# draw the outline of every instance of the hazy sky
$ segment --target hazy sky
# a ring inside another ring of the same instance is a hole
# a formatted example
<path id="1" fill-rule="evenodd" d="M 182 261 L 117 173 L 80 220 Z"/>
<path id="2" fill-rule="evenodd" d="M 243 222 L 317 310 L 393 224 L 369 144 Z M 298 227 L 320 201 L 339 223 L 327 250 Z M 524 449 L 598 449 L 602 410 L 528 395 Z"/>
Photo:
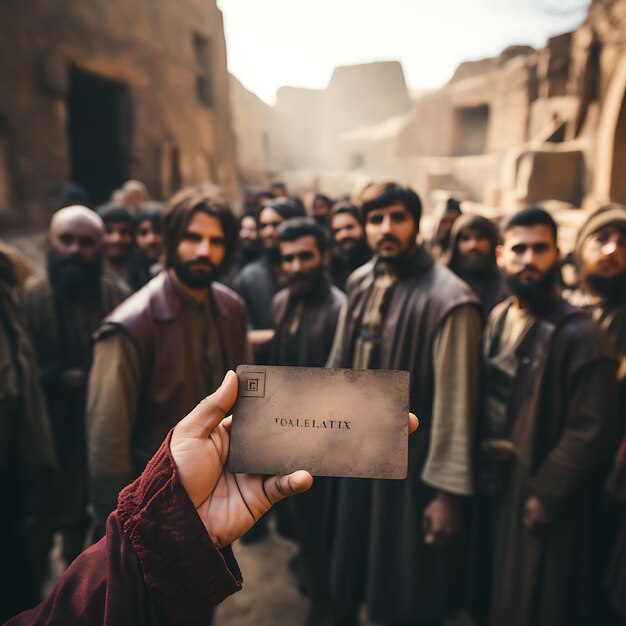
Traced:
<path id="1" fill-rule="evenodd" d="M 409 88 L 414 90 L 436 88 L 447 82 L 460 62 L 497 55 L 504 47 L 513 44 L 529 44 L 540 48 L 549 36 L 568 31 L 579 25 L 586 15 L 587 0 L 217 0 L 224 17 L 229 70 L 248 88 L 268 103 L 274 103 L 277 88 L 286 85 L 316 88 L 326 88 L 335 66 L 382 60 L 401 60 Z"/>

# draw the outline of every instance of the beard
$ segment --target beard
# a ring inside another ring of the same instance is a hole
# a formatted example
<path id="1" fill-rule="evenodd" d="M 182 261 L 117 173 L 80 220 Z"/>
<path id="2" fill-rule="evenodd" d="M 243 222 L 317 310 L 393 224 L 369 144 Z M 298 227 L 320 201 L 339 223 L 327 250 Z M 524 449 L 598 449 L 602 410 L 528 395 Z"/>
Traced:
<path id="1" fill-rule="evenodd" d="M 317 294 L 326 281 L 326 275 L 324 267 L 319 267 L 314 270 L 305 273 L 291 274 L 286 277 L 286 284 L 291 295 L 295 297 L 309 298 Z"/>
<path id="2" fill-rule="evenodd" d="M 184 285 L 193 289 L 204 289 L 210 287 L 215 278 L 218 268 L 209 259 L 203 258 L 190 261 L 184 262 L 176 255 L 171 265 L 177 277 Z M 198 266 L 204 266 L 206 270 L 197 269 Z"/>
<path id="3" fill-rule="evenodd" d="M 101 260 L 99 257 L 93 261 L 89 261 L 78 255 L 64 256 L 53 250 L 48 252 L 47 265 L 49 277 L 55 293 L 71 301 L 79 301 L 84 302 L 100 296 L 100 280 L 102 272 Z"/>
<path id="4" fill-rule="evenodd" d="M 481 253 L 473 256 L 463 255 L 459 254 L 457 250 L 458 259 L 457 260 L 459 272 L 463 275 L 475 277 L 491 272 L 496 266 L 494 253 Z"/>
<path id="5" fill-rule="evenodd" d="M 522 302 L 532 308 L 533 305 L 538 305 L 549 300 L 554 293 L 560 276 L 560 265 L 556 263 L 537 279 L 530 281 L 522 281 L 517 273 L 514 275 L 506 274 L 506 282 L 511 292 Z"/>
<path id="6" fill-rule="evenodd" d="M 593 293 L 606 300 L 619 300 L 626 297 L 626 271 L 612 277 L 608 277 L 597 274 L 589 274 L 585 276 L 583 281 L 585 286 Z"/>

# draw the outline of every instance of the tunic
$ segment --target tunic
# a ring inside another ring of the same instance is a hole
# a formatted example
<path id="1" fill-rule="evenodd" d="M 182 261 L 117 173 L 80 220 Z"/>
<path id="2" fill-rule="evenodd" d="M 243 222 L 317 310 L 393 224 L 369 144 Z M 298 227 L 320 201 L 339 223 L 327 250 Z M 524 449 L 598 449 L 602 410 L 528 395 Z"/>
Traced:
<path id="1" fill-rule="evenodd" d="M 505 459 L 494 462 L 491 455 L 480 455 L 478 484 L 481 500 L 479 565 L 474 580 L 487 583 L 479 595 L 488 598 L 488 623 L 494 626 L 581 626 L 593 623 L 591 550 L 593 495 L 599 488 L 598 468 L 609 450 L 616 431 L 616 405 L 615 362 L 605 338 L 589 318 L 558 299 L 531 316 L 520 316 L 508 310 L 513 306 L 509 300 L 496 308 L 491 316 L 485 339 L 485 357 L 487 365 L 487 398 L 480 425 L 481 450 L 492 440 L 509 440 L 511 448 Z M 538 497 L 551 519 L 535 531 L 529 531 L 522 523 L 524 505 L 530 496 Z"/>
<path id="2" fill-rule="evenodd" d="M 477 300 L 468 287 L 446 268 L 434 262 L 421 246 L 396 276 L 387 276 L 376 258 L 355 272 L 348 282 L 348 303 L 343 313 L 329 365 L 349 367 L 358 363 L 385 369 L 408 369 L 411 374 L 410 409 L 420 417 L 420 432 L 410 438 L 408 478 L 404 481 L 341 479 L 338 516 L 331 574 L 332 595 L 340 605 L 357 605 L 363 599 L 367 602 L 371 621 L 384 623 L 443 619 L 465 601 L 464 543 L 461 536 L 446 547 L 427 546 L 423 541 L 422 513 L 439 490 L 462 496 L 473 493 L 472 448 L 473 431 L 478 403 L 481 318 Z"/>

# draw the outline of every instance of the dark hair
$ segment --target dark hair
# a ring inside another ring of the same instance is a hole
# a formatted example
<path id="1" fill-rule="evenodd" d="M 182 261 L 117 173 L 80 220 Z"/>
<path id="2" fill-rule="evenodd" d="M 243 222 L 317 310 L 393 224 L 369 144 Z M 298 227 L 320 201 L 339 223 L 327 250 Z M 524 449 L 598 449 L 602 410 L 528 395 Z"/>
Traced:
<path id="1" fill-rule="evenodd" d="M 306 236 L 314 236 L 317 246 L 321 253 L 329 249 L 330 243 L 326 231 L 313 219 L 309 217 L 299 217 L 287 220 L 281 224 L 278 230 L 278 243 L 287 242 L 291 242 Z"/>
<path id="2" fill-rule="evenodd" d="M 290 198 L 277 198 L 266 203 L 259 211 L 259 216 L 265 209 L 270 208 L 280 214 L 285 220 L 297 217 L 303 217 L 306 215 L 306 211 L 302 205 Z"/>
<path id="3" fill-rule="evenodd" d="M 451 197 L 446 200 L 446 208 L 445 212 L 456 213 L 454 214 L 461 215 L 462 213 L 461 206 L 459 200 Z"/>
<path id="4" fill-rule="evenodd" d="M 502 229 L 503 234 L 515 227 L 530 227 L 538 225 L 546 226 L 550 229 L 555 245 L 557 241 L 558 228 L 556 222 L 546 210 L 536 206 L 531 206 L 523 209 L 515 214 L 506 221 Z"/>
<path id="5" fill-rule="evenodd" d="M 327 217 L 328 223 L 330 225 L 334 216 L 342 214 L 348 214 L 354 217 L 359 224 L 363 225 L 363 214 L 360 208 L 348 200 L 340 200 L 333 205 Z"/>
<path id="6" fill-rule="evenodd" d="M 177 192 L 167 203 L 163 212 L 162 221 L 164 244 L 166 252 L 166 266 L 170 266 L 176 254 L 176 250 L 183 234 L 190 220 L 195 213 L 202 212 L 218 219 L 222 225 L 225 241 L 225 256 L 222 267 L 226 266 L 233 256 L 235 251 L 238 233 L 238 224 L 228 202 L 214 191 L 208 191 L 199 187 L 190 187 Z"/>
<path id="7" fill-rule="evenodd" d="M 333 203 L 329 196 L 326 195 L 322 193 L 316 193 L 314 197 L 313 202 L 314 203 L 320 200 L 324 202 L 330 207 L 331 207 Z"/>
<path id="8" fill-rule="evenodd" d="M 160 231 L 162 227 L 162 219 L 163 207 L 161 203 L 151 201 L 142 204 L 138 213 L 134 217 L 134 229 L 137 230 L 141 223 L 147 220 L 151 222 L 152 226 L 155 231 Z"/>
<path id="9" fill-rule="evenodd" d="M 281 187 L 286 190 L 287 188 L 284 182 L 280 181 L 276 181 L 272 183 L 271 184 L 271 189 L 273 190 L 279 187 Z"/>
<path id="10" fill-rule="evenodd" d="M 400 203 L 410 212 L 414 219 L 417 228 L 419 229 L 422 207 L 420 199 L 416 192 L 409 187 L 404 187 L 397 183 L 393 182 L 383 182 L 379 183 L 372 183 L 366 186 L 361 193 L 359 198 L 364 218 L 369 211 L 386 208 L 394 204 Z"/>
<path id="11" fill-rule="evenodd" d="M 132 227 L 133 225 L 133 217 L 129 211 L 125 207 L 113 204 L 105 204 L 97 208 L 96 211 L 105 224 L 116 222 L 122 222 L 127 224 Z"/>

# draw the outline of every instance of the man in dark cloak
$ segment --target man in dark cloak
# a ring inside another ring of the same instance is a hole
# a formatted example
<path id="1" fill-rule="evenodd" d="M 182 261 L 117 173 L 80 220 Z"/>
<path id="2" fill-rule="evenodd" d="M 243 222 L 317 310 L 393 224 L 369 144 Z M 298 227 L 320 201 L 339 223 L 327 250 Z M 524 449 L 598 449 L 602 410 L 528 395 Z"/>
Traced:
<path id="1" fill-rule="evenodd" d="M 277 240 L 277 231 L 281 223 L 290 218 L 306 216 L 304 209 L 290 198 L 278 198 L 265 204 L 259 212 L 259 231 L 264 251 L 263 256 L 244 267 L 235 278 L 234 288 L 245 301 L 251 331 L 250 337 L 254 350 L 256 363 L 267 364 L 269 357 L 269 342 L 271 342 L 273 325 L 272 304 L 273 297 L 280 287 L 280 264 Z"/>
<path id="2" fill-rule="evenodd" d="M 484 361 L 486 372 L 486 395 L 479 428 L 478 485 L 480 500 L 479 569 L 473 577 L 480 586 L 476 595 L 487 602 L 481 620 L 492 626 L 587 626 L 598 623 L 593 598 L 593 508 L 596 493 L 601 489 L 603 460 L 613 452 L 617 430 L 617 404 L 616 363 L 607 338 L 589 316 L 566 303 L 557 293 L 559 258 L 556 223 L 547 212 L 531 206 L 512 217 L 504 228 L 504 245 L 498 249 L 498 261 L 507 278 L 513 296 L 494 309 L 485 334 Z"/>
<path id="3" fill-rule="evenodd" d="M 361 209 L 348 200 L 341 200 L 333 206 L 328 218 L 328 222 L 332 238 L 332 257 L 330 271 L 334 284 L 340 289 L 345 291 L 347 279 L 353 271 L 370 260 L 372 256 L 372 252 L 367 243 L 364 231 Z"/>
<path id="4" fill-rule="evenodd" d="M 580 281 L 578 289 L 570 295 L 570 302 L 588 312 L 607 333 L 619 358 L 618 379 L 620 394 L 619 406 L 620 428 L 624 432 L 626 416 L 626 207 L 614 204 L 602 208 L 592 214 L 581 228 L 577 238 L 574 254 Z M 607 502 L 605 498 L 600 497 L 595 511 L 603 516 L 599 519 L 595 556 L 596 584 L 599 588 L 603 582 L 603 572 L 609 562 L 609 594 L 616 611 L 626 620 L 626 506 L 626 443 L 622 445 L 609 479 L 608 487 L 613 498 Z M 607 607 L 607 614 L 603 616 L 607 626 L 617 622 L 617 617 Z M 597 601 L 601 604 L 605 597 L 600 587 Z"/>
<path id="5" fill-rule="evenodd" d="M 18 283 L 18 278 L 8 257 L 0 252 L 0 479 L 3 486 L 3 500 L 0 509 L 0 561 L 4 573 L 0 598 L 0 622 L 2 623 L 15 614 L 36 604 L 41 598 L 41 580 L 37 566 L 39 536 L 46 523 L 44 506 L 48 475 L 55 465 L 54 445 L 44 398 L 39 383 L 35 355 L 28 334 L 26 322 L 18 304 L 14 289 Z"/>
<path id="6" fill-rule="evenodd" d="M 326 364 L 331 349 L 340 311 L 346 300 L 345 295 L 330 283 L 326 272 L 330 259 L 329 241 L 325 230 L 310 218 L 294 218 L 281 224 L 278 234 L 281 267 L 287 286 L 275 295 L 273 301 L 276 334 L 272 346 L 272 364 L 293 366 L 322 367 Z M 335 479 L 319 477 L 306 495 L 296 501 L 285 503 L 291 511 L 296 539 L 300 548 L 299 562 L 301 578 L 308 591 L 311 607 L 306 624 L 310 626 L 327 623 L 332 614 L 328 584 L 329 558 L 332 536 L 332 516 L 334 512 Z"/>
<path id="7" fill-rule="evenodd" d="M 411 374 L 410 409 L 421 417 L 422 435 L 409 443 L 408 478 L 404 481 L 341 479 L 331 575 L 332 590 L 340 623 L 355 624 L 359 602 L 366 600 L 370 621 L 392 625 L 439 624 L 465 601 L 466 574 L 461 530 L 463 501 L 473 492 L 472 451 L 474 425 L 478 406 L 481 317 L 478 300 L 468 287 L 446 267 L 435 263 L 423 246 L 416 244 L 421 210 L 420 198 L 410 189 L 391 182 L 368 185 L 361 197 L 367 240 L 376 256 L 352 274 L 347 285 L 348 303 L 341 316 L 329 365 L 337 367 L 408 370 Z"/>
<path id="8" fill-rule="evenodd" d="M 499 234 L 496 225 L 485 217 L 478 215 L 465 214 L 460 216 L 455 222 L 452 229 L 449 248 L 443 260 L 448 267 L 468 284 L 479 298 L 483 306 L 483 312 L 486 319 L 494 307 L 508 297 L 509 293 L 504 278 L 498 268 L 496 261 L 496 248 L 499 243 Z"/>
<path id="9" fill-rule="evenodd" d="M 87 477 L 85 431 L 85 405 L 87 377 L 91 363 L 92 334 L 106 315 L 131 293 L 122 282 L 102 274 L 102 248 L 103 222 L 96 213 L 85 207 L 77 205 L 58 210 L 52 217 L 48 239 L 47 273 L 29 278 L 22 292 L 22 305 L 30 329 L 53 432 L 58 462 L 57 470 L 51 476 L 46 502 L 47 531 L 39 545 L 42 573 L 45 574 L 48 554 L 52 547 L 54 532 L 62 531 L 62 555 L 68 566 L 83 549 L 90 523 L 87 511 Z"/>

